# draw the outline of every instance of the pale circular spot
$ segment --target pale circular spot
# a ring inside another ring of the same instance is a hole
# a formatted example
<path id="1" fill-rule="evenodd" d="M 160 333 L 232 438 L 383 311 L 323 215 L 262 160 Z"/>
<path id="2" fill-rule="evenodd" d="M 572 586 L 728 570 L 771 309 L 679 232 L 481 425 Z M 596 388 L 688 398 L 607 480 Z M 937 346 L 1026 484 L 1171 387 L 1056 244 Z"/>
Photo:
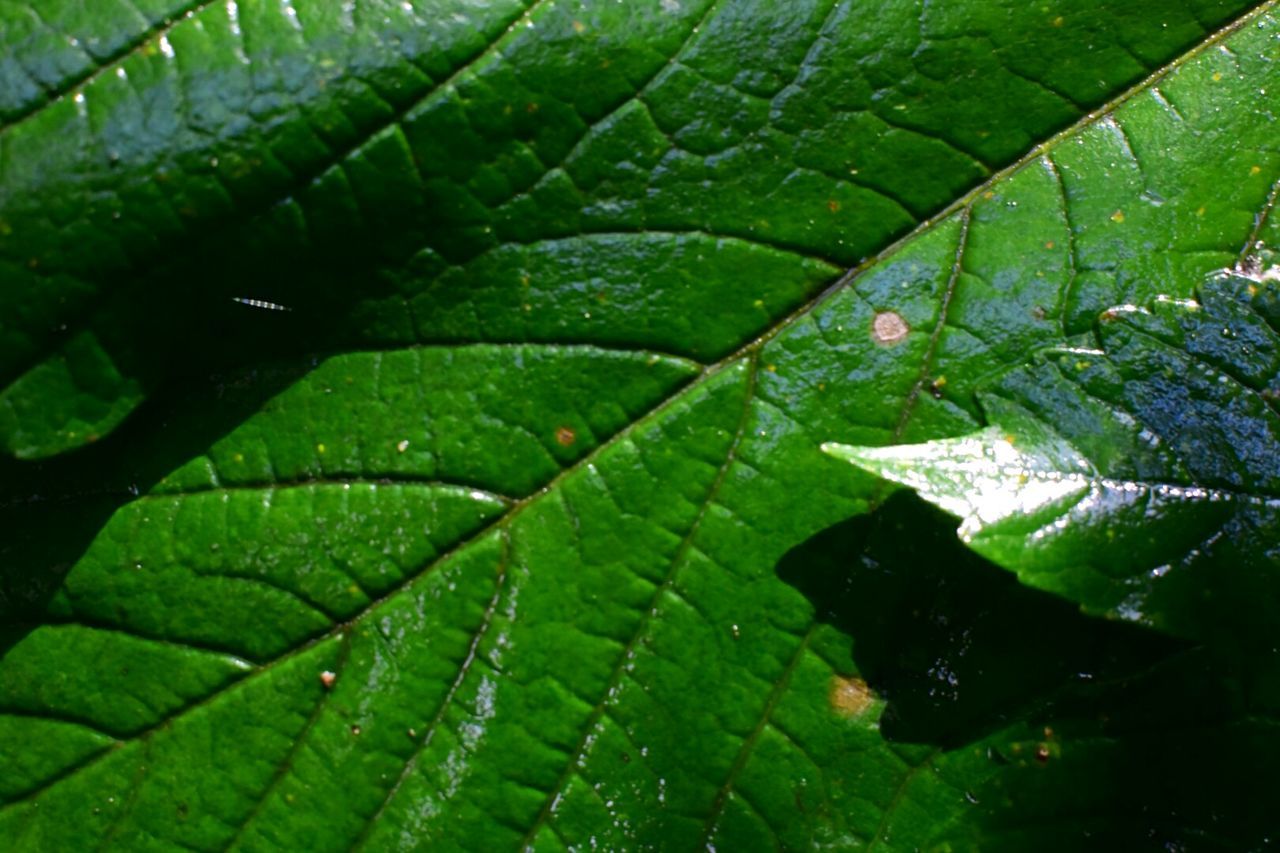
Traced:
<path id="1" fill-rule="evenodd" d="M 828 697 L 831 709 L 842 717 L 852 717 L 860 715 L 870 707 L 876 698 L 875 694 L 863 679 L 855 677 L 844 677 L 837 675 L 831 678 Z"/>
<path id="2" fill-rule="evenodd" d="M 878 345 L 891 346 L 905 339 L 909 331 L 909 327 L 903 318 L 898 313 L 890 311 L 876 313 L 872 325 L 872 338 Z"/>

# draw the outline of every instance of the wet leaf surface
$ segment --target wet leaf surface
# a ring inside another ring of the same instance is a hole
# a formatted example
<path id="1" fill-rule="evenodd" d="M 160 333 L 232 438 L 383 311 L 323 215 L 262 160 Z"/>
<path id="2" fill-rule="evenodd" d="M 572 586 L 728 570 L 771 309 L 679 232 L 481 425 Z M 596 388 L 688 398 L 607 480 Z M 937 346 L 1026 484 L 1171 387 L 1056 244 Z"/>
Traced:
<path id="1" fill-rule="evenodd" d="M 1267 756 L 1273 696 L 1261 664 L 1236 671 L 1207 651 L 1087 618 L 975 558 L 935 512 L 885 499 L 884 484 L 820 453 L 819 444 L 898 445 L 972 433 L 982 422 L 978 391 L 1016 376 L 1032 350 L 1085 343 L 1104 308 L 1189 296 L 1210 272 L 1239 265 L 1272 240 L 1277 24 L 1267 3 L 854 4 L 842 2 L 465 3 L 244 3 L 6 4 L 0 17 L 0 449 L 0 835 L 10 849 L 740 848 L 990 846 L 1100 838 L 1139 843 L 1258 845 L 1265 831 L 1232 756 Z"/>

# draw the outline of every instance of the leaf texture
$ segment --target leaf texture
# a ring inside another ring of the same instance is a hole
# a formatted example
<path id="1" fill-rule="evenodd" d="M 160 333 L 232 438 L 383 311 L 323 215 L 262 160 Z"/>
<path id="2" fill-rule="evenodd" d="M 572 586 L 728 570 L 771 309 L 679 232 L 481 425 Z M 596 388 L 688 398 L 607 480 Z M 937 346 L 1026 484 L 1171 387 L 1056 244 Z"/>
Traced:
<path id="1" fill-rule="evenodd" d="M 1076 341 L 1102 308 L 1164 292 L 1182 296 L 1264 236 L 1280 162 L 1267 117 L 1277 96 L 1272 10 L 1201 4 L 1060 7 L 730 3 L 352 5 L 213 3 L 133 40 L 99 70 L 66 72 L 66 98 L 15 105 L 0 138 L 3 400 L 5 538 L 0 720 L 5 767 L 0 833 L 16 849 L 308 849 L 903 846 L 991 839 L 1045 726 L 1018 713 L 1056 690 L 998 696 L 969 729 L 888 736 L 880 723 L 890 704 L 858 661 L 864 642 L 822 617 L 802 584 L 780 577 L 779 560 L 818 531 L 882 503 L 881 485 L 820 454 L 821 440 L 876 446 L 960 434 L 978 425 L 974 392 L 1042 346 Z M 1091 672 L 1149 666 L 1149 658 L 1115 664 L 1107 627 L 1071 622 Z M 1124 752 L 1122 733 L 1080 725 L 1082 755 Z M 878 536 L 889 554 L 904 535 L 888 524 Z M 1190 809 L 1170 837 L 1199 830 Z M 1094 711 L 1044 709 L 1078 721 Z"/>

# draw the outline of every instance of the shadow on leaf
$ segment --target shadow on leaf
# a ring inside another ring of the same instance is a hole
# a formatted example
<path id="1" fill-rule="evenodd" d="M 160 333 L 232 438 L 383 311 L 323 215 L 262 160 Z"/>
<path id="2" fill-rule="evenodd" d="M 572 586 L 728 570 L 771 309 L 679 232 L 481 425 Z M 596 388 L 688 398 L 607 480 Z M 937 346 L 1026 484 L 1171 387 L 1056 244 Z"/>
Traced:
<path id="1" fill-rule="evenodd" d="M 1129 626 L 1085 618 L 1071 603 L 1021 586 L 1013 576 L 968 551 L 956 537 L 954 520 L 905 492 L 899 492 L 875 513 L 831 527 L 788 554 L 779 565 L 780 576 L 809 596 L 820 618 L 852 637 L 855 668 L 889 702 L 880 726 L 889 739 L 951 746 L 967 743 L 1009 721 L 1021 718 L 1029 705 L 1070 684 L 1081 684 L 1144 667 L 1179 648 L 1173 641 Z"/>
<path id="2" fill-rule="evenodd" d="M 29 462 L 0 458 L 0 581 L 0 656 L 43 619 L 48 601 L 56 594 L 68 570 L 84 553 L 115 511 L 152 487 L 181 464 L 203 452 L 311 368 L 309 362 L 302 362 L 185 382 L 148 401 L 116 431 L 96 443 L 49 459 Z"/>
<path id="3" fill-rule="evenodd" d="M 935 745 L 940 750 L 932 768 L 949 788 L 965 792 L 969 805 L 942 829 L 937 841 L 965 849 L 1249 849 L 1266 845 L 1274 824 L 1268 813 L 1280 786 L 1267 769 L 1280 759 L 1276 653 L 1257 649 L 1249 659 L 1182 643 L 1134 626 L 1088 617 L 1064 600 L 1024 587 L 1013 576 L 976 556 L 956 538 L 954 520 L 902 491 L 876 512 L 832 527 L 788 553 L 778 565 L 779 575 L 809 597 L 821 619 L 852 639 L 852 666 L 887 703 L 879 724 L 881 735 L 891 742 Z"/>

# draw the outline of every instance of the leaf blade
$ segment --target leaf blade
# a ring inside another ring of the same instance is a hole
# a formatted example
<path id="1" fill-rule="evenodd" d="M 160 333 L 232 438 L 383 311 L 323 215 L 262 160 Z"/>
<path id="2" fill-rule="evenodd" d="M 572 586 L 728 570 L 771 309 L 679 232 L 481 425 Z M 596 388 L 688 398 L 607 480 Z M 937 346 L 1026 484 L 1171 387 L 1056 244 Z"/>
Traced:
<path id="1" fill-rule="evenodd" d="M 155 832 L 226 844 L 233 823 L 256 814 L 244 837 L 270 843 L 276 830 L 305 833 L 332 821 L 334 845 L 359 836 L 363 818 L 376 821 L 369 838 L 390 842 L 398 821 L 373 818 L 386 802 L 392 815 L 407 815 L 415 806 L 440 805 L 440 792 L 450 790 L 449 762 L 474 724 L 494 734 L 446 812 L 425 815 L 427 835 L 459 813 L 497 815 L 460 840 L 482 845 L 517 842 L 559 792 L 570 801 L 533 840 L 548 844 L 605 831 L 620 846 L 637 837 L 703 839 L 708 828 L 647 808 L 659 799 L 658 779 L 668 779 L 668 800 L 710 815 L 719 801 L 740 822 L 751 809 L 735 786 L 758 779 L 751 761 L 755 749 L 782 749 L 775 715 L 816 708 L 815 733 L 831 725 L 826 673 L 850 677 L 803 597 L 776 581 L 773 564 L 790 544 L 875 500 L 872 484 L 840 485 L 815 450 L 821 425 L 836 422 L 841 436 L 874 431 L 880 440 L 898 430 L 933 430 L 972 422 L 972 413 L 953 401 L 940 412 L 928 388 L 928 361 L 959 362 L 955 340 L 919 334 L 904 341 L 918 359 L 873 342 L 874 316 L 887 310 L 906 316 L 897 272 L 916 261 L 922 293 L 911 295 L 922 319 L 906 318 L 913 328 L 944 328 L 940 294 L 964 295 L 982 284 L 973 272 L 952 278 L 956 257 L 978 252 L 986 229 L 1010 236 L 1025 226 L 995 206 L 966 198 L 976 226 L 959 252 L 957 217 L 942 223 L 832 297 L 766 340 L 752 340 L 746 353 L 705 371 L 682 391 L 623 429 L 500 518 L 499 530 L 481 534 L 453 558 L 467 565 L 470 625 L 437 623 L 448 660 L 409 655 L 435 667 L 418 693 L 439 697 L 440 734 L 415 764 L 409 726 L 425 739 L 407 697 L 374 728 L 360 717 L 361 734 L 352 733 L 352 669 L 329 700 L 317 673 L 341 669 L 338 633 L 279 664 L 297 693 L 263 705 L 278 709 L 280 737 L 267 744 L 245 741 L 269 760 L 252 764 L 254 796 L 238 790 L 220 825 L 166 825 L 164 811 L 197 782 L 131 782 L 145 763 L 138 747 L 101 764 L 131 811 L 110 827 L 99 821 L 78 829 L 117 841 Z M 471 648 L 482 658 L 495 654 L 496 639 L 480 630 L 492 602 L 505 603 L 517 573 L 498 583 L 502 530 L 512 531 L 512 553 L 545 576 L 521 579 L 545 608 L 519 627 L 527 635 L 521 675 L 531 680 L 488 688 L 484 661 L 465 665 Z M 678 535 L 696 525 L 679 571 L 660 599 L 662 619 L 645 616 L 656 586 L 621 570 L 629 549 L 618 546 L 618 529 L 640 544 L 651 579 L 674 566 Z M 885 395 L 883 408 L 860 399 L 830 413 L 818 384 L 877 377 L 877 368 L 907 393 Z M 625 798 L 623 762 L 612 748 L 638 732 L 663 744 L 633 771 L 653 769 L 641 807 Z M 288 796 L 314 796 L 322 803 L 347 790 L 325 773 L 353 761 L 361 814 L 329 815 L 324 808 L 289 809 Z M 608 694 L 609 675 L 626 656 L 628 630 L 641 656 L 642 683 L 661 696 L 650 706 L 631 683 L 621 698 Z M 602 467 L 626 473 L 627 497 L 645 510 L 583 527 L 593 513 L 608 515 L 608 491 L 597 482 Z M 194 710 L 180 733 L 157 732 L 155 742 L 198 743 L 216 704 L 233 705 L 231 691 Z M 877 812 L 859 812 L 859 828 L 876 839 L 888 831 L 899 811 L 916 807 L 913 793 Z M 868 720 L 851 722 L 838 736 L 870 744 L 868 762 L 887 761 L 898 745 L 881 741 Z M 798 818 L 773 808 L 755 827 L 794 817 L 778 833 L 836 832 L 821 818 Z M 595 782 L 614 787 L 634 824 L 612 829 Z M 590 784 L 574 772 L 558 792 L 556 780 L 573 767 L 574 745 L 593 734 Z M 403 595 L 392 595 L 360 619 L 364 629 L 391 612 L 406 619 L 416 614 Z M 1026 342 L 1057 334 L 1010 322 L 1009 358 Z M 371 676 L 379 639 L 369 636 L 353 661 Z M 999 188 L 1042 190 L 1052 176 L 1047 169 L 1015 186 L 1013 175 Z M 559 709 L 535 717 L 544 744 L 521 730 L 531 706 Z M 885 783 L 913 790 L 911 769 L 895 765 Z M 507 718 L 492 724 L 481 700 L 489 688 Z M 58 827 L 41 819 L 23 830 L 35 844 Z M 430 571 L 410 591 L 437 589 L 447 576 Z M 323 761 L 297 745 L 303 733 L 325 751 Z M 588 673 L 570 667 L 586 648 L 593 662 Z M 530 755 L 526 777 L 503 758 Z M 919 409 L 902 418 L 902 404 L 914 388 Z M 1241 114 L 1234 129 L 1247 135 L 1257 115 Z M 820 771 L 837 779 L 841 767 L 833 753 Z M 695 746 L 671 741 L 673 731 L 696 733 Z M 314 773 L 330 797 L 303 790 Z M 269 677 L 239 689 L 269 693 Z M 213 801 L 226 780 L 204 779 Z M 293 770 L 292 754 L 309 763 L 306 774 Z M 919 750 L 910 767 L 927 764 L 928 750 Z M 250 717 L 268 732 L 270 713 Z M 589 725 L 597 706 L 605 709 L 594 732 Z M 734 636 L 733 625 L 748 626 L 747 641 Z M 746 379 L 759 350 L 754 387 Z M 409 785 L 394 787 L 410 763 Z M 682 724 L 667 726 L 654 707 Z M 1032 289 L 1020 280 L 1009 285 L 1020 293 Z M 812 342 L 826 335 L 831 353 Z M 962 810 L 955 790 L 948 800 Z"/>

